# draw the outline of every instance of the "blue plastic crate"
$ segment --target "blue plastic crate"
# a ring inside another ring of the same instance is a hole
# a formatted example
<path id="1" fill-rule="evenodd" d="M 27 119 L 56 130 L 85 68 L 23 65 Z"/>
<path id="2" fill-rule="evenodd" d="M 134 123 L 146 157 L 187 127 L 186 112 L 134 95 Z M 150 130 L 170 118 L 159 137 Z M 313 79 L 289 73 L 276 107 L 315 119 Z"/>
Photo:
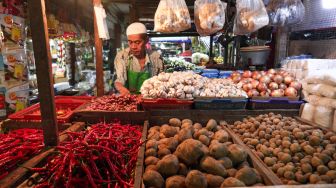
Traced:
<path id="1" fill-rule="evenodd" d="M 268 97 L 264 98 L 260 97 L 256 97 L 249 100 L 248 105 L 248 109 L 254 110 L 263 109 L 300 109 L 301 104 L 305 103 L 297 97 L 298 98 L 279 97 L 280 98 L 272 97 Z"/>
<path id="2" fill-rule="evenodd" d="M 214 110 L 218 110 L 222 109 L 227 110 L 234 110 L 245 109 L 247 104 L 248 100 L 247 98 L 239 97 L 235 98 L 198 98 L 194 99 L 194 105 L 195 109 Z"/>

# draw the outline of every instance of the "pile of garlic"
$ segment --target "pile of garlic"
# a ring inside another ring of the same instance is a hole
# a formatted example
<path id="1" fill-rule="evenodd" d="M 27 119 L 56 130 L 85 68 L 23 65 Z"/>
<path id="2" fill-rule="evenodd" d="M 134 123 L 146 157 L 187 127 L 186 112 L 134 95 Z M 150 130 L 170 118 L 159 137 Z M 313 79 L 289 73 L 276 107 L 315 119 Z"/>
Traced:
<path id="1" fill-rule="evenodd" d="M 162 73 L 147 80 L 143 84 L 141 89 L 141 93 L 143 96 L 143 98 L 169 98 L 188 99 L 192 99 L 196 97 L 247 97 L 246 93 L 241 89 L 241 85 L 238 85 L 227 79 L 209 79 L 201 76 L 190 71 L 191 72 L 184 72 Z"/>

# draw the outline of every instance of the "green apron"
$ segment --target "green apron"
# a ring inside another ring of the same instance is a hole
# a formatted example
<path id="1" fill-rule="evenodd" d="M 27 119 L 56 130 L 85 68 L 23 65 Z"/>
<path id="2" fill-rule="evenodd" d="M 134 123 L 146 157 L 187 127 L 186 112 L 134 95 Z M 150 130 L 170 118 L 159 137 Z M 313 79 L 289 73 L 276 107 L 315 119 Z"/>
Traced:
<path id="1" fill-rule="evenodd" d="M 149 72 L 135 72 L 130 70 L 131 59 L 128 59 L 127 74 L 127 80 L 126 87 L 129 89 L 130 93 L 135 94 L 140 94 L 140 90 L 142 85 L 144 81 L 150 78 L 151 76 Z"/>
<path id="2" fill-rule="evenodd" d="M 148 72 L 136 72 L 129 70 L 127 72 L 127 86 L 129 90 L 132 94 L 138 94 L 140 93 L 140 89 L 144 81 L 150 78 L 150 73 Z"/>

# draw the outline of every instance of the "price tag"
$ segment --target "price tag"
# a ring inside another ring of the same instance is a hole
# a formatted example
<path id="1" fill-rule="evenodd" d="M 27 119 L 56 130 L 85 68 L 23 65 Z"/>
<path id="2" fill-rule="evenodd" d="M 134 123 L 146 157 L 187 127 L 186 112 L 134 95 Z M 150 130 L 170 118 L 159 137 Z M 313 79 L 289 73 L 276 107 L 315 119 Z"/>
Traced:
<path id="1" fill-rule="evenodd" d="M 11 39 L 17 42 L 21 39 L 21 29 L 18 27 L 14 25 L 13 26 L 11 32 Z"/>
<path id="2" fill-rule="evenodd" d="M 15 111 L 17 112 L 22 110 L 25 109 L 25 105 L 26 106 L 24 101 L 18 99 L 16 102 L 16 107 Z"/>
<path id="3" fill-rule="evenodd" d="M 24 67 L 25 66 L 19 63 L 16 63 L 14 69 L 14 77 L 19 79 L 23 78 Z"/>

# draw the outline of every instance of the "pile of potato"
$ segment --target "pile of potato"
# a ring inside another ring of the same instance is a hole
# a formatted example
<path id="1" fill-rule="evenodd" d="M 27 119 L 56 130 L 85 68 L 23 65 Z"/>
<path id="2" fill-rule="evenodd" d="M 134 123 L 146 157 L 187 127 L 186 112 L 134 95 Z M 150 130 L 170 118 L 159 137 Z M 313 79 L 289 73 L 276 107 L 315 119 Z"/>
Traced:
<path id="1" fill-rule="evenodd" d="M 231 138 L 227 132 L 213 119 L 209 120 L 205 127 L 198 123 L 194 123 L 188 119 L 182 120 L 174 118 L 169 120 L 169 124 L 165 124 L 161 126 L 154 126 L 149 129 L 147 137 L 145 156 L 145 171 L 143 175 L 143 181 L 146 187 L 153 187 L 160 188 L 164 187 L 169 188 L 183 187 L 190 188 L 223 187 L 252 186 L 255 185 L 263 185 L 263 181 L 259 173 L 247 162 L 248 156 L 247 152 L 239 145 L 232 143 Z"/>
<path id="2" fill-rule="evenodd" d="M 240 136 L 244 143 L 257 152 L 257 154 L 265 163 L 268 167 L 272 169 L 285 184 L 317 184 L 336 183 L 336 134 L 329 131 L 324 131 L 318 128 L 303 124 L 290 117 L 284 117 L 270 113 L 268 114 L 245 118 L 243 122 L 239 121 L 235 122 L 234 125 L 230 125 L 231 129 Z"/>

